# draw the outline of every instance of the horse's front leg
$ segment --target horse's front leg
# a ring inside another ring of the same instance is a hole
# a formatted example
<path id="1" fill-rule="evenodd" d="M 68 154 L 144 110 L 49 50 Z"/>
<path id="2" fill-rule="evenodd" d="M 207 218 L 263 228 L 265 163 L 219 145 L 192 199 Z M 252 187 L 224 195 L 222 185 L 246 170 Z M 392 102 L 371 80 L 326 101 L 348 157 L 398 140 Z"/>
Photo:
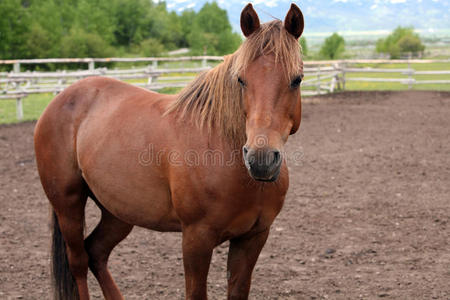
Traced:
<path id="1" fill-rule="evenodd" d="M 183 258 L 185 273 L 185 279 L 186 299 L 193 300 L 207 300 L 207 277 L 212 254 L 214 248 L 217 242 L 217 235 L 208 228 L 198 225 L 194 225 L 183 228 L 183 239 L 182 243 L 183 253 Z"/>
<path id="2" fill-rule="evenodd" d="M 228 299 L 248 299 L 251 281 L 252 272 L 261 251 L 266 241 L 269 234 L 269 228 L 263 231 L 249 236 L 244 236 L 230 240 L 230 244 L 228 258 L 228 266 L 227 264 L 228 271 L 227 275 L 228 279 Z"/>

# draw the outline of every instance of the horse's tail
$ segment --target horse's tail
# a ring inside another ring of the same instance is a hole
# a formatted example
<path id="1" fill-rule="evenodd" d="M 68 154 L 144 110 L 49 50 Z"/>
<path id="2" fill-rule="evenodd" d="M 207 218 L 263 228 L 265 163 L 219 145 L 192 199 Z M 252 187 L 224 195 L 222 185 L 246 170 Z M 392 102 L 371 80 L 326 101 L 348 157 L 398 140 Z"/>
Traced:
<path id="1" fill-rule="evenodd" d="M 75 280 L 69 268 L 65 242 L 61 232 L 56 214 L 53 210 L 52 215 L 53 230 L 52 245 L 52 277 L 54 292 L 54 296 L 55 300 L 76 300 L 80 298 Z"/>

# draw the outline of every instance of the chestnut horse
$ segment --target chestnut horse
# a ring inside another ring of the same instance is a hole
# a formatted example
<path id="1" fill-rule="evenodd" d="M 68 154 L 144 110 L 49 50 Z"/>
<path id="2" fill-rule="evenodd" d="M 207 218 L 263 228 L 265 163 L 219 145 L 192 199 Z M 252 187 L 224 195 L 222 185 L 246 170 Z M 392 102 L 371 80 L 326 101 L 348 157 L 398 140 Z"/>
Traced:
<path id="1" fill-rule="evenodd" d="M 177 95 L 163 95 L 108 78 L 96 77 L 81 80 L 66 89 L 51 102 L 37 123 L 34 136 L 37 165 L 42 184 L 53 210 L 53 270 L 55 297 L 59 299 L 89 299 L 87 273 L 89 268 L 96 277 L 106 299 L 123 299 L 107 267 L 108 258 L 113 248 L 127 236 L 135 225 L 158 231 L 181 231 L 185 281 L 185 295 L 187 299 L 207 299 L 207 276 L 213 249 L 224 241 L 230 240 L 228 259 L 228 299 L 248 299 L 252 271 L 269 233 L 270 227 L 281 208 L 288 188 L 288 173 L 283 148 L 289 136 L 299 129 L 301 114 L 300 84 L 303 70 L 299 40 L 304 28 L 303 14 L 293 3 L 283 22 L 276 20 L 262 25 L 251 3 L 241 12 L 241 27 L 246 39 L 235 53 L 226 57 L 220 65 L 202 74 Z M 88 197 L 93 199 L 102 212 L 100 222 L 88 237 L 84 238 L 85 205 Z"/>

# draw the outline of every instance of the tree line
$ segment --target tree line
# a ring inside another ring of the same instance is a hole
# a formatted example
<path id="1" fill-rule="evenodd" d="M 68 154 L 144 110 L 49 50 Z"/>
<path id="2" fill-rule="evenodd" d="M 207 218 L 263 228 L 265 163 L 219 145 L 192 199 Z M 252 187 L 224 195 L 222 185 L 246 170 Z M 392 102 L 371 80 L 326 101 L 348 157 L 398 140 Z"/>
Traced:
<path id="1" fill-rule="evenodd" d="M 0 59 L 78 57 L 145 56 L 164 56 L 168 51 L 188 47 L 191 55 L 222 55 L 231 53 L 237 49 L 242 41 L 241 35 L 233 32 L 226 10 L 220 8 L 216 2 L 206 3 L 197 13 L 193 10 L 185 10 L 181 13 L 169 12 L 164 1 L 136 0 L 0 0 Z M 390 36 L 377 41 L 376 52 L 389 54 L 391 58 L 397 58 L 410 53 L 414 55 L 424 51 L 424 47 L 418 35 L 410 27 L 397 27 Z M 319 52 L 314 54 L 309 53 L 306 40 L 303 36 L 300 40 L 304 56 L 311 59 L 334 59 L 345 58 L 345 39 L 335 32 L 325 40 Z"/>
<path id="2" fill-rule="evenodd" d="M 376 52 L 382 54 L 388 55 L 392 59 L 396 59 L 407 56 L 420 56 L 424 53 L 425 48 L 418 34 L 414 32 L 414 27 L 403 27 L 399 26 L 390 34 L 385 38 L 378 39 L 376 43 Z M 315 58 L 322 59 L 334 59 L 345 58 L 345 47 L 346 43 L 343 37 L 337 33 L 333 33 L 331 36 L 327 37 L 322 45 L 318 54 Z M 305 50 L 306 48 L 306 39 L 302 45 Z"/>
<path id="3" fill-rule="evenodd" d="M 168 51 L 185 47 L 189 47 L 192 55 L 221 55 L 232 52 L 239 46 L 242 40 L 240 34 L 233 32 L 226 11 L 222 9 L 214 2 L 205 4 L 200 11 L 186 10 L 179 14 L 168 11 L 165 2 L 155 2 L 147 0 L 0 0 L 0 59 L 25 58 L 71 57 L 102 57 L 135 55 L 156 56 L 164 55 Z"/>

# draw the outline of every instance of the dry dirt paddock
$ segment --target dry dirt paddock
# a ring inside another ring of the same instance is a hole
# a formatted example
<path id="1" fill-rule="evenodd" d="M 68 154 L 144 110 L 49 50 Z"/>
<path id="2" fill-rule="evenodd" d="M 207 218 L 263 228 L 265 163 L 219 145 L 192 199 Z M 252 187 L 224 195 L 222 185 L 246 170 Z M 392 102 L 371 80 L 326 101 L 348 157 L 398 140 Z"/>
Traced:
<path id="1" fill-rule="evenodd" d="M 450 299 L 450 94 L 435 92 L 354 92 L 321 97 L 305 101 L 301 131 L 288 141 L 288 152 L 303 151 L 302 161 L 290 164 L 291 187 L 283 210 L 273 225 L 272 231 L 254 272 L 251 299 Z M 51 291 L 49 276 L 49 208 L 38 179 L 32 147 L 33 122 L 0 127 L 0 299 L 50 299 Z M 126 299 L 179 299 L 183 297 L 184 284 L 179 234 L 163 234 L 135 228 L 130 236 L 115 249 L 110 260 L 110 267 Z M 226 244 L 215 250 L 209 278 L 209 294 L 211 299 L 226 299 Z M 88 229 L 94 225 L 98 212 L 91 202 L 88 207 Z M 90 288 L 94 299 L 102 298 L 97 284 L 90 274 Z"/>

